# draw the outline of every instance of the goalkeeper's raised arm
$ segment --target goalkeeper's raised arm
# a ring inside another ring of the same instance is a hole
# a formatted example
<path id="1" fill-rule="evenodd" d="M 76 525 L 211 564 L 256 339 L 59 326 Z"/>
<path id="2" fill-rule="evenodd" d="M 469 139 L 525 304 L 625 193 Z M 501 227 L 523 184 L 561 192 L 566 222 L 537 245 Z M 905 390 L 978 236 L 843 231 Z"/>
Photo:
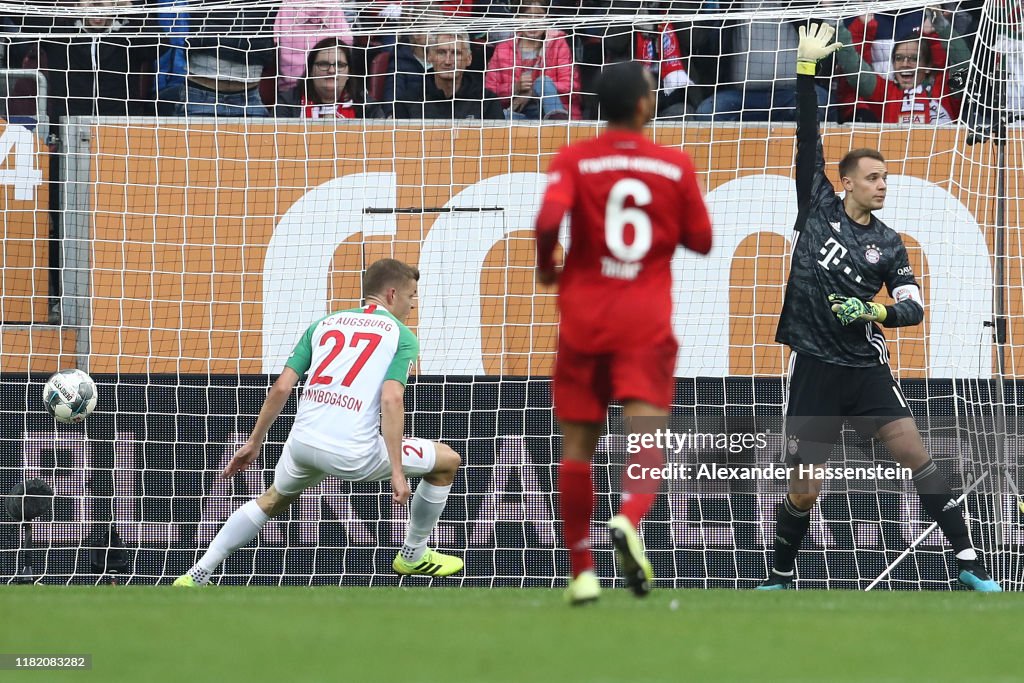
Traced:
<path id="1" fill-rule="evenodd" d="M 799 28 L 799 44 L 797 54 L 797 136 L 796 179 L 799 210 L 796 229 L 802 233 L 811 220 L 811 230 L 835 238 L 840 249 L 848 247 L 840 238 L 844 217 L 857 225 L 872 229 L 876 223 L 887 231 L 887 227 L 872 216 L 872 212 L 882 208 L 885 198 L 887 174 L 884 159 L 876 150 L 862 149 L 850 151 L 838 165 L 846 196 L 840 201 L 825 173 L 822 142 L 818 131 L 816 98 L 814 80 L 819 62 L 843 47 L 841 43 L 831 42 L 836 30 L 826 23 Z M 874 250 L 864 249 L 864 269 L 877 271 L 879 287 L 845 289 L 841 292 L 827 292 L 830 309 L 843 326 L 859 321 L 882 324 L 887 327 L 916 325 L 923 321 L 923 302 L 902 241 L 897 234 L 885 235 L 892 248 L 880 249 L 876 243 Z M 895 305 L 887 306 L 871 301 L 883 283 L 896 301 Z M 859 275 L 854 278 L 854 284 L 861 285 L 873 279 Z M 880 259 L 882 251 L 891 252 L 891 259 Z M 843 287 L 845 283 L 833 281 L 833 288 Z M 821 255 L 829 253 L 825 244 Z M 879 260 L 873 260 L 875 252 L 879 254 Z"/>
<path id="2" fill-rule="evenodd" d="M 835 193 L 825 173 L 824 159 L 821 140 L 819 135 L 817 114 L 818 104 L 815 86 L 815 78 L 818 62 L 843 46 L 837 43 L 829 44 L 835 30 L 823 23 L 808 29 L 802 25 L 799 29 L 799 42 L 797 54 L 797 135 L 796 179 L 799 212 L 796 230 L 802 230 L 811 203 L 829 200 L 835 201 Z"/>

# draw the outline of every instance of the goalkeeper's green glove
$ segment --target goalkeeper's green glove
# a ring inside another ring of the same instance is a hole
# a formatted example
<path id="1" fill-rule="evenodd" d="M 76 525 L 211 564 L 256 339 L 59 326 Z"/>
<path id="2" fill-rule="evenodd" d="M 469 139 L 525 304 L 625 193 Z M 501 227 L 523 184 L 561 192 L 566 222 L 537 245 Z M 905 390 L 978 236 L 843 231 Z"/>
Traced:
<path id="1" fill-rule="evenodd" d="M 884 305 L 873 302 L 867 302 L 855 297 L 846 297 L 831 293 L 828 298 L 832 310 L 841 324 L 848 325 L 858 320 L 864 320 L 870 322 L 884 322 L 887 316 L 887 310 Z"/>
<path id="2" fill-rule="evenodd" d="M 797 52 L 797 74 L 816 76 L 816 63 L 844 46 L 837 42 L 829 44 L 835 33 L 835 29 L 826 23 L 822 23 L 815 25 L 811 25 L 809 30 L 803 26 L 798 28 L 799 40 Z"/>

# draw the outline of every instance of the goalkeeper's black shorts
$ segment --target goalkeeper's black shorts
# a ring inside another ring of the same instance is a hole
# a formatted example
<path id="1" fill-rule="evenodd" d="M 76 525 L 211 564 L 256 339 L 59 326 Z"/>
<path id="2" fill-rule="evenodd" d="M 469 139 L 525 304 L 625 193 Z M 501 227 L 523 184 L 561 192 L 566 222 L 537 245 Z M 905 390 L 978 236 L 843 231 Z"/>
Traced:
<path id="1" fill-rule="evenodd" d="M 788 380 L 785 427 L 786 440 L 785 459 L 788 465 L 826 463 L 846 421 L 863 436 L 872 436 L 883 426 L 895 420 L 913 416 L 888 364 L 869 367 L 848 367 L 831 364 L 793 352 Z"/>

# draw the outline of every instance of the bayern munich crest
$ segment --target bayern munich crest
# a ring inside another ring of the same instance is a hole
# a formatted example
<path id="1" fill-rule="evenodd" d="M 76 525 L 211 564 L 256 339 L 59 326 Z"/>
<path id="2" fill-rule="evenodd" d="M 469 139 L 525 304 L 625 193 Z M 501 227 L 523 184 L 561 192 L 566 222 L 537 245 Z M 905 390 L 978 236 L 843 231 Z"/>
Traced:
<path id="1" fill-rule="evenodd" d="M 875 245 L 869 245 L 865 252 L 865 258 L 868 262 L 872 264 L 876 264 L 880 261 L 881 257 L 881 253 Z"/>

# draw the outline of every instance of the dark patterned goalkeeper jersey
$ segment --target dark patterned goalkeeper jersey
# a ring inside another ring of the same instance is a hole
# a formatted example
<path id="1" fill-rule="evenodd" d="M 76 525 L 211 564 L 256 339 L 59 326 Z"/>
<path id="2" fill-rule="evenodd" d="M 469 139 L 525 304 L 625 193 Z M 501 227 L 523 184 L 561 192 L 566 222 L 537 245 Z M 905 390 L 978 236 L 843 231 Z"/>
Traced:
<path id="1" fill-rule="evenodd" d="M 877 324 L 862 320 L 843 326 L 832 313 L 828 300 L 830 293 L 872 301 L 884 284 L 897 304 L 887 307 L 886 328 L 919 324 L 923 318 L 923 308 L 910 297 L 910 290 L 917 287 L 904 244 L 898 233 L 873 216 L 868 225 L 860 225 L 849 218 L 825 173 L 822 145 L 817 124 L 817 104 L 812 76 L 800 75 L 798 79 L 798 111 L 796 173 L 798 211 L 791 268 L 775 341 L 788 345 L 795 351 L 832 364 L 855 367 L 865 367 L 888 363 L 885 337 Z"/>

